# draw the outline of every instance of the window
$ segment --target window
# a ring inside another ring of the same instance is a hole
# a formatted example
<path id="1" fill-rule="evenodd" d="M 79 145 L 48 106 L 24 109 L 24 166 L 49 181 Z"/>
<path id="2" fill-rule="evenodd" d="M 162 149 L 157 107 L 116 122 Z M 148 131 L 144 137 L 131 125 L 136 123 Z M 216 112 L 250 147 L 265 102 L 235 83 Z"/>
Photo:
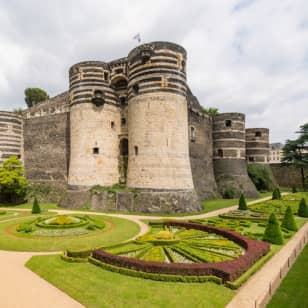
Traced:
<path id="1" fill-rule="evenodd" d="M 108 72 L 104 72 L 104 80 L 107 81 L 109 77 L 109 76 Z"/>
<path id="2" fill-rule="evenodd" d="M 134 151 L 136 157 L 138 154 L 138 146 L 134 146 Z"/>
<path id="3" fill-rule="evenodd" d="M 98 107 L 104 105 L 105 101 L 104 99 L 104 95 L 103 91 L 99 90 L 95 90 L 94 93 L 92 100 L 93 103 Z"/>
<path id="4" fill-rule="evenodd" d="M 258 131 L 256 132 L 255 133 L 255 137 L 261 137 L 262 136 L 262 132 Z"/>
<path id="5" fill-rule="evenodd" d="M 124 96 L 120 97 L 120 102 L 121 106 L 124 106 L 126 103 L 126 98 L 127 97 Z"/>
<path id="6" fill-rule="evenodd" d="M 139 85 L 138 84 L 134 84 L 132 87 L 132 90 L 134 94 L 138 94 L 139 92 Z"/>
<path id="7" fill-rule="evenodd" d="M 125 126 L 126 124 L 126 118 L 121 118 L 121 126 Z"/>
<path id="8" fill-rule="evenodd" d="M 127 156 L 129 152 L 128 143 L 128 139 L 126 138 L 124 138 L 120 140 L 120 155 L 125 156 Z"/>
<path id="9" fill-rule="evenodd" d="M 98 153 L 99 155 L 99 148 L 98 147 L 94 147 L 93 150 L 93 154 L 97 155 Z"/>
<path id="10" fill-rule="evenodd" d="M 196 140 L 196 132 L 195 127 L 191 126 L 190 129 L 190 140 L 191 142 L 195 142 Z"/>
<path id="11" fill-rule="evenodd" d="M 111 122 L 111 128 L 113 129 L 115 126 L 115 124 L 112 120 Z"/>
<path id="12" fill-rule="evenodd" d="M 255 161 L 254 157 L 249 157 L 249 162 L 254 162 Z"/>
<path id="13" fill-rule="evenodd" d="M 222 149 L 218 149 L 217 153 L 219 157 L 223 157 L 223 150 Z"/>
<path id="14" fill-rule="evenodd" d="M 231 127 L 232 125 L 232 121 L 230 120 L 225 120 L 225 126 L 227 127 Z"/>

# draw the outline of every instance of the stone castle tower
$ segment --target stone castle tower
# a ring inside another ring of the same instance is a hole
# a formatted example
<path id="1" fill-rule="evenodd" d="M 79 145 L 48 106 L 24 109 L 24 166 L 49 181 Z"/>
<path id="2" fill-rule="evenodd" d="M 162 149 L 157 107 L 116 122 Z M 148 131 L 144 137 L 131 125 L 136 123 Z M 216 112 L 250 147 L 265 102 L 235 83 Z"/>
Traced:
<path id="1" fill-rule="evenodd" d="M 186 50 L 177 44 L 166 42 L 153 42 L 135 47 L 126 57 L 109 62 L 87 61 L 75 64 L 69 69 L 69 90 L 66 92 L 26 110 L 23 115 L 24 159 L 28 178 L 34 182 L 42 182 L 67 188 L 67 192 L 61 202 L 62 206 L 83 206 L 89 204 L 96 208 L 105 209 L 152 212 L 164 212 L 197 211 L 201 209 L 199 200 L 223 195 L 227 190 L 233 189 L 237 197 L 241 191 L 250 198 L 258 194 L 247 173 L 246 160 L 258 162 L 265 159 L 268 142 L 268 130 L 258 129 L 252 134 L 248 128 L 245 135 L 245 115 L 240 113 L 223 113 L 213 117 L 205 114 L 197 98 L 193 95 L 186 82 Z M 115 194 L 109 194 L 108 189 L 93 193 L 91 186 L 109 187 L 115 184 L 124 184 L 128 188 Z"/>

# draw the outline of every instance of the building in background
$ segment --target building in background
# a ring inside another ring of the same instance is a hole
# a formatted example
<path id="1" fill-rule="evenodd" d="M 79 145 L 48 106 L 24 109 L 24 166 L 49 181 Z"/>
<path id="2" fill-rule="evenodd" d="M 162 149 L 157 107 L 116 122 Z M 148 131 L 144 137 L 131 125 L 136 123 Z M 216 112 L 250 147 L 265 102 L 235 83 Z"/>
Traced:
<path id="1" fill-rule="evenodd" d="M 282 150 L 284 145 L 281 143 L 271 143 L 270 146 L 269 163 L 272 164 L 280 164 L 282 160 L 283 154 L 283 150 Z"/>

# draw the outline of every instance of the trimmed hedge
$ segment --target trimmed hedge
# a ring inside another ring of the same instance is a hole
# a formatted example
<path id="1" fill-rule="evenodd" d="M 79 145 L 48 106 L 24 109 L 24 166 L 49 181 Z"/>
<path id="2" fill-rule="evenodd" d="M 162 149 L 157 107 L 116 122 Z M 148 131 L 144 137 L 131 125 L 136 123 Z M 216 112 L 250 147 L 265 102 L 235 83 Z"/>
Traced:
<path id="1" fill-rule="evenodd" d="M 200 283 L 209 282 L 213 282 L 217 284 L 222 284 L 222 279 L 218 277 L 214 276 L 188 276 L 178 275 L 158 274 L 138 271 L 136 270 L 120 267 L 115 266 L 107 263 L 102 262 L 92 257 L 89 257 L 89 262 L 102 268 L 110 271 L 134 277 L 159 281 L 171 282 Z"/>
<path id="2" fill-rule="evenodd" d="M 93 250 L 93 258 L 105 263 L 107 263 L 117 267 L 143 272 L 155 274 L 180 275 L 183 276 L 218 276 L 224 281 L 232 281 L 236 279 L 261 257 L 269 252 L 270 246 L 268 243 L 260 241 L 253 240 L 235 232 L 221 228 L 212 226 L 194 223 L 173 221 L 165 222 L 166 226 L 182 227 L 188 229 L 194 229 L 213 233 L 221 235 L 235 242 L 246 250 L 245 254 L 236 259 L 229 261 L 214 263 L 171 263 L 151 262 L 110 254 L 101 249 Z"/>
<path id="3" fill-rule="evenodd" d="M 89 221 L 85 218 L 78 217 L 81 221 L 77 223 L 73 224 L 69 224 L 65 225 L 66 224 L 61 225 L 57 225 L 47 224 L 45 222 L 46 219 L 51 219 L 49 218 L 44 217 L 39 219 L 35 222 L 35 225 L 42 228 L 53 229 L 58 229 L 75 228 L 80 227 L 89 224 Z"/>
<path id="4" fill-rule="evenodd" d="M 279 245 L 283 244 L 283 239 L 281 229 L 278 221 L 274 213 L 272 213 L 269 218 L 267 226 L 264 233 L 263 240 L 264 240 L 270 243 Z"/>
<path id="5" fill-rule="evenodd" d="M 296 231 L 298 229 L 296 224 L 292 210 L 290 206 L 288 206 L 285 213 L 283 220 L 281 224 L 281 228 L 286 228 L 287 230 Z"/>
<path id="6" fill-rule="evenodd" d="M 93 249 L 91 250 L 86 250 L 76 251 L 68 250 L 67 249 L 66 254 L 68 257 L 79 258 L 87 258 L 92 255 L 92 253 Z"/>
<path id="7" fill-rule="evenodd" d="M 32 208 L 32 214 L 40 214 L 41 212 L 41 210 L 37 199 L 35 196 Z"/>
<path id="8" fill-rule="evenodd" d="M 298 216 L 303 217 L 308 217 L 308 209 L 306 201 L 304 198 L 302 198 L 299 204 L 298 211 Z"/>
<path id="9" fill-rule="evenodd" d="M 247 205 L 246 200 L 243 194 L 241 193 L 239 200 L 239 205 L 238 209 L 241 210 L 246 210 L 248 209 Z"/>
<path id="10" fill-rule="evenodd" d="M 88 262 L 88 258 L 72 257 L 68 256 L 66 251 L 61 254 L 61 259 L 64 261 L 72 263 L 86 263 Z"/>

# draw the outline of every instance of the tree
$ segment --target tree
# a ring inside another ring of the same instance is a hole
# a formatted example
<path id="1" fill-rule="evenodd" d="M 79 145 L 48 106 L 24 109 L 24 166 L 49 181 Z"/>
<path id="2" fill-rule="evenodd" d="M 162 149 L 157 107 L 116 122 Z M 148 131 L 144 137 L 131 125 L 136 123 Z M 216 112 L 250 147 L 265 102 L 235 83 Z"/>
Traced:
<path id="1" fill-rule="evenodd" d="M 202 108 L 203 112 L 211 116 L 213 116 L 219 114 L 218 109 L 219 108 L 208 107 L 210 108 Z"/>
<path id="2" fill-rule="evenodd" d="M 306 201 L 304 198 L 302 198 L 299 204 L 298 211 L 298 216 L 303 217 L 308 217 L 308 209 Z"/>
<path id="3" fill-rule="evenodd" d="M 46 100 L 50 98 L 49 97 L 47 93 L 42 89 L 38 88 L 26 88 L 24 92 L 25 94 L 25 101 L 28 107 L 29 108 L 34 106 L 38 103 Z"/>
<path id="4" fill-rule="evenodd" d="M 288 206 L 285 213 L 281 226 L 283 228 L 285 228 L 292 231 L 296 231 L 297 229 L 297 227 L 292 210 L 290 206 Z"/>
<path id="5" fill-rule="evenodd" d="M 286 165 L 291 165 L 295 167 L 300 169 L 301 175 L 301 179 L 303 188 L 305 191 L 307 187 L 305 179 L 305 170 L 308 166 L 308 123 L 301 126 L 298 132 L 299 136 L 296 140 L 287 140 L 285 145 L 283 148 L 283 156 L 282 163 Z"/>
<path id="6" fill-rule="evenodd" d="M 24 175 L 24 169 L 22 163 L 16 156 L 12 156 L 4 161 L 0 169 L 0 194 L 5 201 L 12 202 L 16 199 L 16 197 L 22 198 L 25 196 L 27 183 L 26 179 Z"/>
<path id="7" fill-rule="evenodd" d="M 241 210 L 246 210 L 248 209 L 247 205 L 246 200 L 243 194 L 241 194 L 239 200 L 239 205 L 238 209 Z"/>
<path id="8" fill-rule="evenodd" d="M 275 244 L 279 245 L 283 244 L 283 239 L 281 229 L 278 221 L 274 213 L 272 213 L 269 218 L 268 223 L 265 230 L 263 237 L 263 241 L 264 240 L 273 244 Z"/>
<path id="9" fill-rule="evenodd" d="M 41 212 L 41 210 L 37 199 L 35 196 L 32 208 L 32 214 L 40 214 Z"/>

